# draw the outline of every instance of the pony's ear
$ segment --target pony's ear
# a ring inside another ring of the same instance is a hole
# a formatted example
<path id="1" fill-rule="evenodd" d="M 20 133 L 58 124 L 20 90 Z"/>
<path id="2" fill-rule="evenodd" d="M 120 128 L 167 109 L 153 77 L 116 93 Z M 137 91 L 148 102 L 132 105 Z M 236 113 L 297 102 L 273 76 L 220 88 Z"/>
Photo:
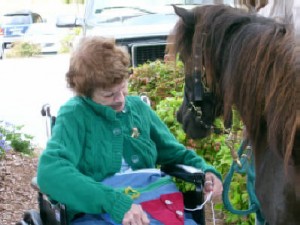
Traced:
<path id="1" fill-rule="evenodd" d="M 185 25 L 189 27 L 193 27 L 195 25 L 195 21 L 194 14 L 193 12 L 187 10 L 187 9 L 179 7 L 173 4 L 172 6 L 173 6 L 175 12 L 183 21 Z"/>
<path id="2" fill-rule="evenodd" d="M 254 0 L 240 0 L 238 4 L 243 5 L 244 5 L 248 8 L 250 12 L 257 12 L 262 8 L 266 6 L 269 2 L 269 0 L 258 0 L 260 1 Z"/>

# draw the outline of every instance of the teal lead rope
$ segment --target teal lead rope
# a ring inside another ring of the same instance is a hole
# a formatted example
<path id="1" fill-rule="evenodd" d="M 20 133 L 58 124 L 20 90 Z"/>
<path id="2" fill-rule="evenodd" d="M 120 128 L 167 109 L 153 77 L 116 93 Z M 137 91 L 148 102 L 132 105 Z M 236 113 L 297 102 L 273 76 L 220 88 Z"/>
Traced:
<path id="1" fill-rule="evenodd" d="M 246 149 L 247 153 L 244 154 L 245 145 L 243 141 L 240 146 L 238 151 L 238 155 L 240 159 L 241 165 L 240 165 L 234 160 L 229 171 L 224 180 L 223 187 L 223 199 L 224 207 L 229 211 L 234 214 L 241 215 L 247 215 L 252 213 L 256 213 L 256 218 L 260 224 L 264 224 L 264 220 L 260 210 L 260 204 L 256 196 L 255 191 L 255 175 L 254 160 L 251 147 L 247 145 Z M 247 183 L 246 185 L 249 197 L 250 205 L 247 210 L 239 210 L 234 208 L 231 203 L 229 199 L 230 184 L 233 178 L 234 172 L 241 174 L 247 174 Z"/>

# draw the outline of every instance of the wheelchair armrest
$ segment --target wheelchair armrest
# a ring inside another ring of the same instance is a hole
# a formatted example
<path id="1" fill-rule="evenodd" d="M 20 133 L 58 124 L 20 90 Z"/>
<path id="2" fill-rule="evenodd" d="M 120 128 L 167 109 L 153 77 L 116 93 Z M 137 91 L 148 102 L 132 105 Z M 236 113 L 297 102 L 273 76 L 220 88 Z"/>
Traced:
<path id="1" fill-rule="evenodd" d="M 161 167 L 161 171 L 162 171 L 169 175 L 174 177 L 179 178 L 187 182 L 193 183 L 197 186 L 202 188 L 205 180 L 205 175 L 203 171 L 194 167 L 180 164 L 176 164 L 174 165 L 162 165 Z"/>

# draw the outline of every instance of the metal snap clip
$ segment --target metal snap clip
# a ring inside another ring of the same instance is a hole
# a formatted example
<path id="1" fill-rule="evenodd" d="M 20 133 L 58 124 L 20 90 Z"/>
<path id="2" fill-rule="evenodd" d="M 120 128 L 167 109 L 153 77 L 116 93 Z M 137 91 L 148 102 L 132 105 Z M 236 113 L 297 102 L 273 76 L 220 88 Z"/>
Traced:
<path id="1" fill-rule="evenodd" d="M 169 200 L 165 200 L 165 204 L 169 205 L 173 204 L 173 202 Z"/>
<path id="2" fill-rule="evenodd" d="M 181 217 L 183 216 L 183 212 L 179 210 L 176 210 L 176 214 Z"/>

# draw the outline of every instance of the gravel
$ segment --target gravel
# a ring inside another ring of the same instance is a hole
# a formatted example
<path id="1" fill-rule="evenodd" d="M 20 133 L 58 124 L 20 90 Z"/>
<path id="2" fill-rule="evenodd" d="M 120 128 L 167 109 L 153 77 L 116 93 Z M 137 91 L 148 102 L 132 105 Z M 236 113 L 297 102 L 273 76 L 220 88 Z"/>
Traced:
<path id="1" fill-rule="evenodd" d="M 14 225 L 16 222 L 21 220 L 24 212 L 30 209 L 38 209 L 37 198 L 37 192 L 32 188 L 30 184 L 32 179 L 36 174 L 36 169 L 38 158 L 36 157 L 28 156 L 12 151 L 6 153 L 5 157 L 0 159 L 0 225 Z"/>

